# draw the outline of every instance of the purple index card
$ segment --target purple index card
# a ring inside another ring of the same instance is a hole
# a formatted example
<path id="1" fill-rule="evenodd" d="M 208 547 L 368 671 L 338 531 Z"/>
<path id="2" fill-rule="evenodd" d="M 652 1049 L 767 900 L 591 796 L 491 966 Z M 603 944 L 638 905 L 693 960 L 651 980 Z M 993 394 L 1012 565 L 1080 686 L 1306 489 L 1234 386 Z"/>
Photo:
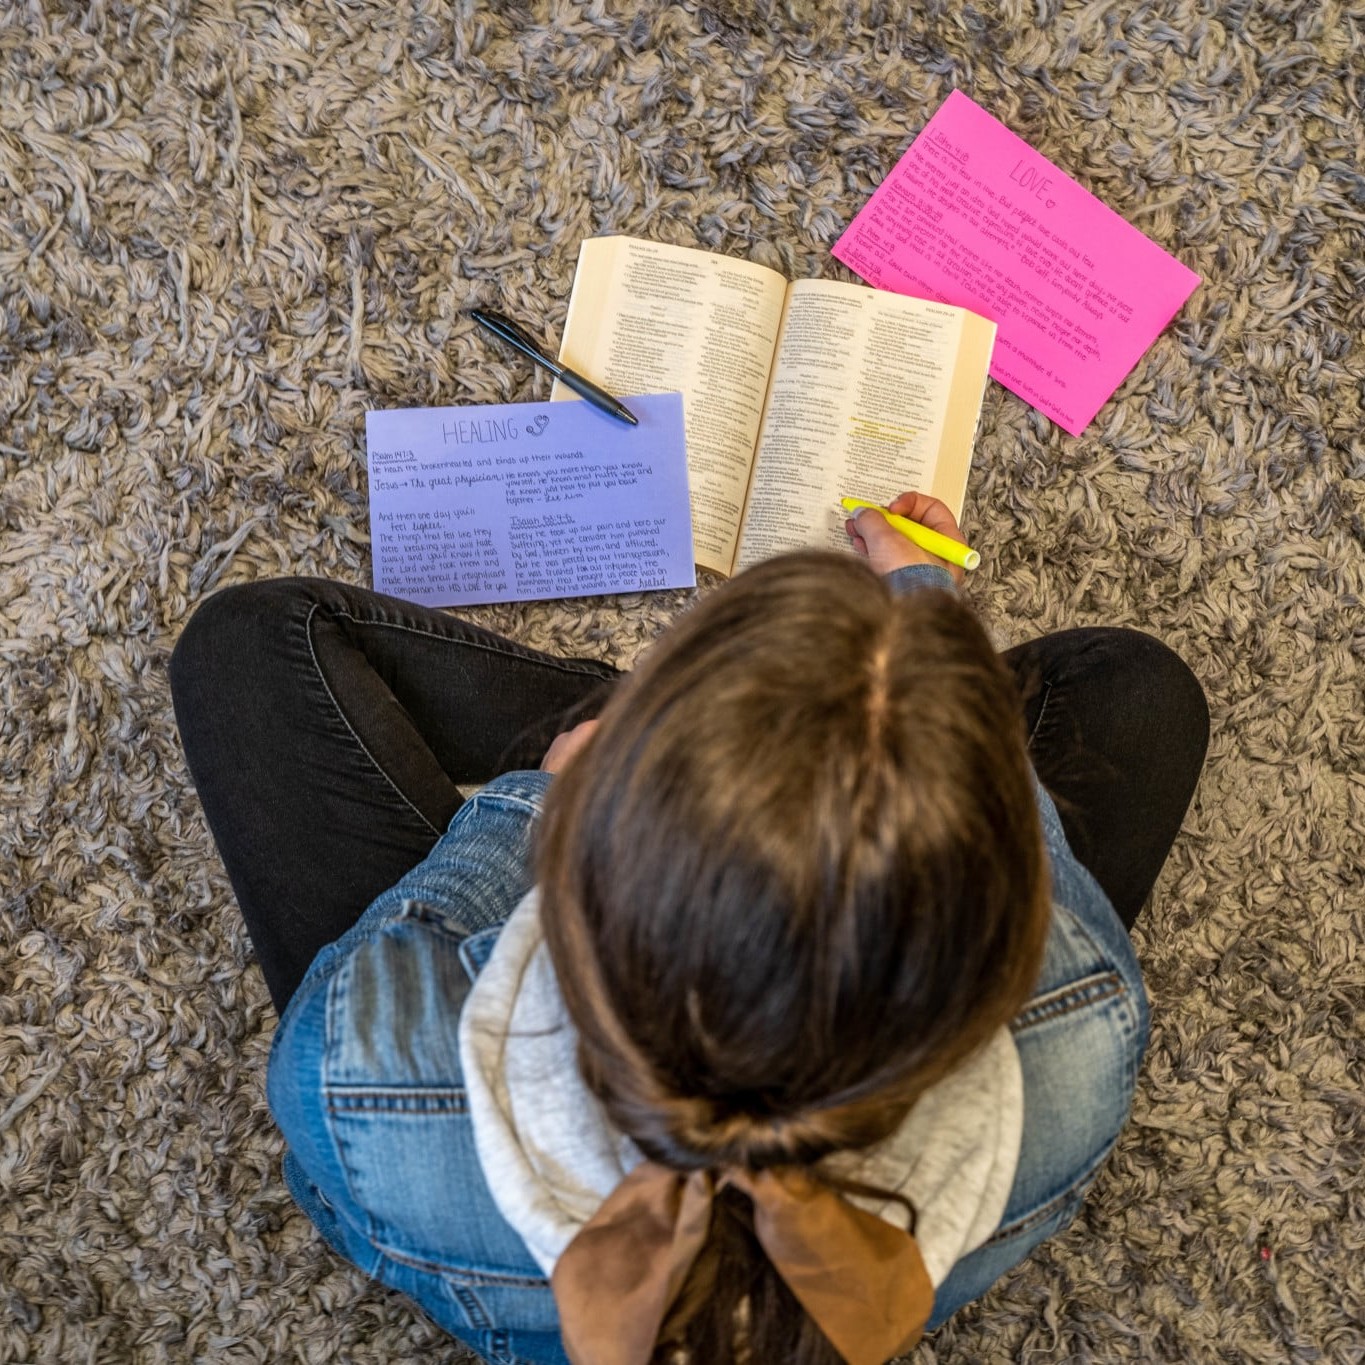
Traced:
<path id="1" fill-rule="evenodd" d="M 368 411 L 366 421 L 374 588 L 429 607 L 618 593 L 696 585 L 681 394 L 631 396 L 627 402 L 640 423 L 634 428 L 583 401 Z"/>

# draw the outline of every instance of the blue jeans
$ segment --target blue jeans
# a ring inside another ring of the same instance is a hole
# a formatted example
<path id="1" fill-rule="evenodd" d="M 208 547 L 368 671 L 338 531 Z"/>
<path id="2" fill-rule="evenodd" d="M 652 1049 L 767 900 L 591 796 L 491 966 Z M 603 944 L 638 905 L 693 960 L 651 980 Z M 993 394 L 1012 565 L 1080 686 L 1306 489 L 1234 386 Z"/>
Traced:
<path id="1" fill-rule="evenodd" d="M 427 997 L 455 1008 L 498 930 L 474 918 L 459 929 L 412 914 L 403 889 L 437 873 L 449 840 L 464 823 L 529 822 L 542 775 L 516 771 L 534 766 L 554 732 L 597 708 L 615 671 L 592 661 L 551 659 L 445 615 L 342 586 L 295 579 L 223 591 L 197 612 L 172 658 L 172 691 L 189 763 L 276 1003 L 283 1010 L 309 974 L 276 1039 L 281 1068 L 272 1061 L 271 1100 L 292 1149 L 286 1168 L 296 1197 L 333 1245 L 365 1270 L 415 1298 L 439 1322 L 493 1360 L 563 1361 L 550 1291 L 484 1186 L 455 1082 L 376 1109 L 364 1046 L 326 1038 L 328 1011 L 319 986 L 344 969 L 352 997 L 362 979 L 376 1002 L 418 1011 L 400 1029 L 411 1040 L 433 1017 L 417 1007 Z M 1014 1026 L 1025 1081 L 1025 1125 L 1019 1166 L 1001 1229 L 939 1285 L 931 1327 L 980 1294 L 1038 1243 L 1071 1219 L 1127 1116 L 1147 1028 L 1145 999 L 1127 935 L 1178 829 L 1202 762 L 1208 720 L 1199 686 L 1171 651 L 1138 632 L 1098 630 L 1051 635 L 1004 656 L 1020 680 L 1035 766 L 1053 796 L 1040 799 L 1050 846 L 1081 854 L 1054 860 L 1059 903 L 1037 992 Z M 421 978 L 383 979 L 392 956 L 368 948 L 401 943 L 420 937 Z M 385 1228 L 424 1226 L 447 1252 L 424 1259 L 386 1239 Z M 502 772 L 482 810 L 461 809 L 456 784 L 485 782 Z M 480 902 L 515 904 L 517 869 L 509 867 L 497 894 Z M 458 1191 L 458 1207 L 440 1210 L 442 1189 Z M 521 825 L 500 835 L 514 849 Z"/>

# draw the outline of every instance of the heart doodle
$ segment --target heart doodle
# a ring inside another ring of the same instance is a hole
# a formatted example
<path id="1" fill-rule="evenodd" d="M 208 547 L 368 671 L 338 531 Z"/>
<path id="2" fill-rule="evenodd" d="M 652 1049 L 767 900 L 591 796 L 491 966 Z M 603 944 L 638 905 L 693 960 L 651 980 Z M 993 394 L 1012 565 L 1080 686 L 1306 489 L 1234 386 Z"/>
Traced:
<path id="1" fill-rule="evenodd" d="M 535 436 L 540 435 L 548 424 L 548 416 L 542 413 L 536 416 L 533 423 L 526 426 L 525 430 L 529 434 Z"/>

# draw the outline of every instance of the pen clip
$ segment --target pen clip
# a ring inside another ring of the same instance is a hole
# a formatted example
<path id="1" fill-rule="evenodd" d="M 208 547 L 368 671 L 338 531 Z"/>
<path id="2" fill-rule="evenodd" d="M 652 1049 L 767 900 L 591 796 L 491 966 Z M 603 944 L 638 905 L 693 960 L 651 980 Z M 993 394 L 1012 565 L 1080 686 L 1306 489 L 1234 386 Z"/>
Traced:
<path id="1" fill-rule="evenodd" d="M 528 353 L 548 359 L 540 347 L 520 326 L 504 315 L 495 311 L 486 309 L 471 309 L 471 316 L 495 335 Z"/>

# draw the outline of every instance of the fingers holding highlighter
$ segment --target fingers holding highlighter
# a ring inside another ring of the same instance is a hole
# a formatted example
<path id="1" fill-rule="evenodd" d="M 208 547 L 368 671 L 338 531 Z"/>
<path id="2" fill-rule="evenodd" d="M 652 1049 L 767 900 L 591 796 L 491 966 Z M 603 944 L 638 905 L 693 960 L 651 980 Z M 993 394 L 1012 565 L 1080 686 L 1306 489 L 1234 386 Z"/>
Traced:
<path id="1" fill-rule="evenodd" d="M 964 568 L 975 568 L 980 557 L 969 549 L 952 512 L 939 500 L 923 494 L 906 492 L 894 499 L 887 508 L 849 498 L 842 499 L 842 505 L 852 513 L 845 525 L 855 551 L 867 559 L 876 572 L 882 575 L 913 564 L 931 564 L 947 568 L 959 584 L 964 580 Z M 886 512 L 890 512 L 895 520 L 888 520 Z"/>

